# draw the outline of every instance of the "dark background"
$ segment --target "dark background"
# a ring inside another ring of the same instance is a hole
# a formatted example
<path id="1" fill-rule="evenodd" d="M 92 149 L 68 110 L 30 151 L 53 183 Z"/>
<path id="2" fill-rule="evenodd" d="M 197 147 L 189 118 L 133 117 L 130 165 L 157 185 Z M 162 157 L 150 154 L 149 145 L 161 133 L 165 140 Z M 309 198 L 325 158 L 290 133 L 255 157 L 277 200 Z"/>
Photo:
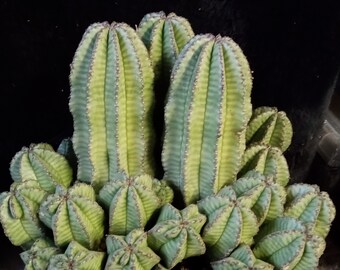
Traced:
<path id="1" fill-rule="evenodd" d="M 340 65 L 340 4 L 338 0 L 308 1 L 297 0 L 293 1 L 215 0 L 172 0 L 78 1 L 66 0 L 42 2 L 38 1 L 0 0 L 0 126 L 0 192 L 8 189 L 11 182 L 8 169 L 10 160 L 17 151 L 31 143 L 46 142 L 56 146 L 62 138 L 72 135 L 72 120 L 68 108 L 69 87 L 68 76 L 70 63 L 83 33 L 90 23 L 105 21 L 124 21 L 132 25 L 137 25 L 145 13 L 163 10 L 168 13 L 172 11 L 189 19 L 195 32 L 202 33 L 208 32 L 231 36 L 241 47 L 249 60 L 254 77 L 254 86 L 252 95 L 254 107 L 263 105 L 274 106 L 286 111 L 293 124 L 294 130 L 293 143 L 286 155 L 289 162 L 293 181 L 304 181 L 308 174 L 308 170 L 314 156 L 318 130 L 323 122 L 322 117 L 336 84 L 336 78 Z M 13 248 L 0 231 L 0 269 L 17 269 L 18 254 L 20 249 Z"/>

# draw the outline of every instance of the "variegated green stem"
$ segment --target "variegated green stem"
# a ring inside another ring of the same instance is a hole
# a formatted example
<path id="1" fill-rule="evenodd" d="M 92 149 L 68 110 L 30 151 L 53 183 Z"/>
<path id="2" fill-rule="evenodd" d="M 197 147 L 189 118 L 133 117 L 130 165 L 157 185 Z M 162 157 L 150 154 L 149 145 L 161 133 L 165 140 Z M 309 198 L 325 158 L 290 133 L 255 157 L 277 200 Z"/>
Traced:
<path id="1" fill-rule="evenodd" d="M 275 266 L 275 269 L 295 269 L 294 267 L 299 263 L 304 254 L 305 247 L 307 240 L 307 229 L 301 222 L 293 218 L 287 217 L 280 217 L 270 222 L 263 226 L 255 238 L 256 245 L 254 246 L 253 251 L 256 258 L 263 260 Z"/>
<path id="2" fill-rule="evenodd" d="M 153 174 L 152 161 L 153 130 L 152 132 L 153 73 L 147 50 L 135 31 L 128 24 L 114 22 L 110 25 L 106 23 L 99 23 L 91 25 L 84 35 L 73 60 L 70 78 L 71 88 L 70 108 L 74 121 L 74 132 L 73 139 L 74 149 L 79 160 L 78 173 L 78 179 L 92 184 L 97 191 L 110 179 L 114 178 L 119 171 L 125 171 L 131 176 L 147 173 Z"/>
<path id="3" fill-rule="evenodd" d="M 121 179 L 114 179 L 106 184 L 100 191 L 98 198 L 101 203 L 105 206 L 109 213 L 109 233 L 112 234 L 125 235 L 134 229 L 144 227 L 156 209 L 160 208 L 164 200 L 169 199 L 169 193 L 171 190 L 166 189 L 162 197 L 157 196 L 160 192 L 161 187 L 156 185 L 156 189 L 154 189 L 155 185 L 154 180 L 150 175 L 143 175 L 136 177 L 129 177 L 123 175 Z"/>
<path id="4" fill-rule="evenodd" d="M 186 43 L 194 36 L 194 34 L 188 21 L 184 18 L 171 13 L 167 16 L 164 12 L 156 12 L 154 13 L 150 13 L 144 16 L 137 29 L 138 34 L 148 49 L 155 75 L 155 86 L 154 90 L 155 96 L 155 112 L 160 112 L 154 114 L 155 131 L 156 139 L 154 152 L 155 162 L 155 171 L 156 177 L 161 178 L 164 174 L 161 162 L 161 155 L 164 131 L 164 113 L 159 113 L 164 111 L 164 107 L 170 82 L 170 75 L 176 59 Z"/>
<path id="5" fill-rule="evenodd" d="M 260 260 L 256 259 L 251 249 L 248 245 L 242 244 L 236 248 L 229 256 L 220 260 L 212 262 L 211 266 L 213 270 L 246 270 L 250 269 L 255 270 L 273 270 L 274 266 Z"/>
<path id="6" fill-rule="evenodd" d="M 53 150 L 52 145 L 40 143 L 36 145 L 32 144 L 29 148 L 23 147 L 13 158 L 10 165 L 10 172 L 14 181 L 20 181 L 28 179 L 33 179 L 37 180 L 42 188 L 46 191 L 52 193 L 55 191 L 56 185 L 61 185 L 67 188 L 71 184 L 72 178 L 72 169 L 65 158 L 61 155 Z"/>
<path id="7" fill-rule="evenodd" d="M 51 240 L 46 238 L 41 238 L 36 240 L 30 249 L 26 251 L 21 253 L 20 256 L 25 265 L 25 270 L 46 270 L 48 266 L 51 257 L 54 255 L 61 253 L 61 250 L 55 246 Z"/>
<path id="8" fill-rule="evenodd" d="M 239 201 L 243 201 L 244 200 L 250 203 L 250 207 L 257 217 L 260 226 L 264 221 L 269 221 L 283 215 L 285 201 L 286 199 L 286 192 L 284 188 L 280 185 L 274 182 L 271 177 L 266 177 L 259 173 L 255 171 L 249 171 L 245 176 L 241 178 L 234 182 L 232 186 L 234 190 Z"/>
<path id="9" fill-rule="evenodd" d="M 258 232 L 258 224 L 256 216 L 250 209 L 250 205 L 246 201 L 241 202 L 236 199 L 236 195 L 234 191 L 230 186 L 226 186 L 219 191 L 216 195 L 209 196 L 198 202 L 199 211 L 207 216 L 208 220 L 202 231 L 202 237 L 207 247 L 207 252 L 210 258 L 214 260 L 221 259 L 229 255 L 231 251 L 235 249 L 240 243 L 252 244 L 253 240 L 253 236 Z"/>
<path id="10" fill-rule="evenodd" d="M 67 190 L 61 186 L 57 186 L 55 194 L 49 195 L 42 203 L 40 207 L 39 214 L 40 219 L 47 226 L 53 230 L 54 241 L 57 246 L 67 246 L 73 239 L 85 247 L 90 249 L 98 247 L 104 235 L 104 211 L 97 203 L 94 189 L 89 185 L 82 183 L 77 183 Z"/>
<path id="11" fill-rule="evenodd" d="M 255 143 L 260 143 L 265 144 L 279 148 L 283 152 L 288 148 L 291 142 L 292 137 L 293 133 L 291 124 L 284 111 L 279 111 L 274 107 L 260 107 L 255 109 L 251 118 L 250 122 L 248 123 L 246 135 L 246 141 L 248 145 Z"/>
<path id="12" fill-rule="evenodd" d="M 71 241 L 64 254 L 60 254 L 52 256 L 49 263 L 48 270 L 54 270 L 58 269 L 69 270 L 96 270 L 103 269 L 104 264 L 105 260 L 105 252 L 92 251 L 87 249 L 75 241 Z"/>
<path id="13" fill-rule="evenodd" d="M 318 265 L 319 259 L 323 253 L 326 245 L 325 241 L 322 237 L 315 235 L 310 226 L 305 226 L 297 219 L 289 217 L 281 217 L 267 224 L 262 228 L 256 238 L 257 243 L 253 250 L 256 257 L 264 260 L 274 265 L 276 269 L 292 269 L 296 270 L 315 269 Z"/>
<path id="14" fill-rule="evenodd" d="M 156 78 L 160 78 L 161 74 L 166 78 L 169 79 L 172 68 L 180 52 L 186 44 L 194 35 L 194 33 L 189 22 L 185 18 L 178 16 L 174 13 L 167 15 L 162 11 L 160 12 L 150 13 L 144 16 L 137 29 L 137 32 L 149 51 L 151 61 L 153 65 Z"/>
<path id="15" fill-rule="evenodd" d="M 328 194 L 325 192 L 320 192 L 319 187 L 315 185 L 301 184 L 295 184 L 287 187 L 287 203 L 285 206 L 285 210 L 284 214 L 287 216 L 293 217 L 298 219 L 302 222 L 310 227 L 313 233 L 324 238 L 326 237 L 330 229 L 331 224 L 335 217 L 336 210 L 334 205 Z"/>
<path id="16" fill-rule="evenodd" d="M 47 192 L 42 189 L 36 180 L 27 180 L 19 182 L 15 182 L 12 184 L 9 192 L 4 192 L 0 194 L 0 221 L 4 230 L 5 235 L 9 238 L 13 245 L 22 246 L 25 248 L 30 248 L 34 241 L 44 235 L 42 225 L 39 220 L 37 214 L 40 204 L 47 195 Z"/>
<path id="17" fill-rule="evenodd" d="M 317 269 L 317 267 L 319 263 L 319 259 L 325 250 L 326 244 L 325 240 L 321 237 L 316 235 L 308 235 L 307 238 L 306 244 L 304 248 L 303 254 L 299 262 L 295 265 L 293 269 L 296 270 Z"/>
<path id="18" fill-rule="evenodd" d="M 206 221 L 206 217 L 198 212 L 198 209 L 196 205 L 191 205 L 180 211 L 175 208 L 170 204 L 166 204 L 161 210 L 159 217 L 156 224 L 148 233 L 148 244 L 162 259 L 162 264 L 166 267 L 170 269 L 180 262 L 184 259 L 190 257 L 204 254 L 206 250 L 205 245 L 200 235 L 201 229 Z"/>
<path id="19" fill-rule="evenodd" d="M 275 182 L 285 187 L 288 184 L 290 176 L 288 167 L 287 162 L 280 149 L 278 148 L 265 145 L 261 144 L 253 144 L 247 148 L 243 156 L 241 169 L 238 175 L 240 177 L 244 176 L 247 172 L 251 170 L 255 170 L 261 173 L 266 176 L 272 177 Z"/>
<path id="20" fill-rule="evenodd" d="M 160 262 L 160 258 L 156 255 L 148 245 L 147 240 L 147 233 L 140 229 L 135 229 L 125 236 L 117 235 L 108 235 L 106 239 L 108 258 L 105 266 L 105 270 L 120 270 L 135 269 L 146 270 L 150 269 Z"/>
<path id="21" fill-rule="evenodd" d="M 245 147 L 245 129 L 251 113 L 250 93 L 252 84 L 251 75 L 248 63 L 241 50 L 230 38 L 208 35 L 197 35 L 190 40 L 179 55 L 172 72 L 168 101 L 165 110 L 165 135 L 162 158 L 166 178 L 181 192 L 187 205 L 216 192 L 225 185 L 234 181 L 241 164 L 241 160 Z"/>

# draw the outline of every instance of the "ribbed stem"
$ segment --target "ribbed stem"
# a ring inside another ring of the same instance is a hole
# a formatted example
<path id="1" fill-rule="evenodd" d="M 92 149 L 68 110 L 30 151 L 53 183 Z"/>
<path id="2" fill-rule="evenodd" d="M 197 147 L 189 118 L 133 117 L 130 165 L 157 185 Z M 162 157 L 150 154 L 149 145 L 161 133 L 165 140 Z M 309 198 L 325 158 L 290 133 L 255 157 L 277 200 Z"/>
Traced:
<path id="1" fill-rule="evenodd" d="M 241 177 L 251 170 L 254 170 L 268 177 L 272 177 L 275 182 L 283 186 L 287 185 L 290 177 L 287 162 L 282 152 L 279 148 L 261 144 L 256 143 L 249 146 L 244 153 L 242 160 L 242 165 L 241 169 L 238 174 L 239 177 Z"/>
<path id="2" fill-rule="evenodd" d="M 108 235 L 106 239 L 107 250 L 108 256 L 107 262 L 105 268 L 106 270 L 127 269 L 138 269 L 143 270 L 152 269 L 158 262 L 159 264 L 160 259 L 152 250 L 147 243 L 147 233 L 140 229 L 135 229 L 125 236 L 121 235 Z"/>
<path id="3" fill-rule="evenodd" d="M 148 244 L 155 252 L 159 254 L 162 259 L 164 265 L 168 268 L 172 268 L 184 259 L 190 257 L 204 254 L 206 250 L 205 245 L 200 235 L 200 231 L 206 220 L 204 215 L 199 213 L 196 205 L 190 205 L 182 210 L 180 211 L 169 204 L 167 204 L 162 208 L 156 224 L 148 233 Z"/>
<path id="4" fill-rule="evenodd" d="M 189 41 L 180 54 L 173 69 L 168 100 L 165 110 L 165 121 L 166 127 L 162 158 L 166 178 L 182 193 L 186 204 L 194 203 L 199 199 L 216 192 L 225 185 L 233 182 L 240 167 L 242 154 L 245 148 L 245 128 L 250 116 L 251 109 L 250 98 L 251 78 L 248 64 L 239 47 L 230 38 L 215 37 L 211 35 L 198 35 Z"/>
<path id="5" fill-rule="evenodd" d="M 278 147 L 283 152 L 289 147 L 293 134 L 292 130 L 292 126 L 289 120 L 286 115 L 284 111 L 279 111 L 274 107 L 260 107 L 255 109 L 249 123 L 247 127 L 246 138 L 247 144 L 258 143 L 267 144 L 271 146 Z"/>
<path id="6" fill-rule="evenodd" d="M 78 178 L 82 181 L 93 184 L 97 191 L 109 180 L 113 178 L 123 170 L 129 175 L 137 175 L 143 173 L 153 174 L 152 163 L 152 154 L 153 136 L 151 116 L 152 112 L 153 96 L 152 88 L 153 84 L 153 72 L 146 48 L 133 29 L 124 23 L 103 23 L 90 26 L 78 48 L 74 58 L 70 77 L 71 89 L 70 109 L 74 119 L 74 134 L 73 138 L 74 148 L 79 161 L 78 172 Z"/>
<path id="7" fill-rule="evenodd" d="M 105 253 L 103 252 L 89 250 L 84 247 L 75 241 L 72 241 L 68 246 L 64 254 L 58 254 L 51 257 L 47 270 L 51 270 L 60 269 L 69 270 L 92 269 L 103 269 L 104 265 Z"/>
<path id="8" fill-rule="evenodd" d="M 243 177 L 234 182 L 232 186 L 236 193 L 238 200 L 242 201 L 246 201 L 251 209 L 257 217 L 260 226 L 264 221 L 269 221 L 283 215 L 285 200 L 286 202 L 286 193 L 284 187 L 274 182 L 271 177 L 265 177 L 259 173 L 255 171 L 250 171 Z"/>
<path id="9" fill-rule="evenodd" d="M 142 175 L 135 178 L 131 177 L 126 177 L 122 179 L 115 179 L 109 182 L 100 190 L 98 198 L 101 203 L 105 206 L 109 213 L 109 234 L 126 235 L 134 229 L 143 228 L 157 208 L 161 207 L 162 199 L 164 198 L 159 198 L 158 195 L 154 189 L 154 179 L 148 175 Z M 157 187 L 157 191 L 160 192 L 160 187 Z"/>
<path id="10" fill-rule="evenodd" d="M 329 196 L 326 192 L 320 192 L 319 187 L 314 185 L 302 184 L 295 184 L 287 187 L 287 202 L 285 206 L 285 210 L 284 214 L 287 216 L 293 217 L 299 220 L 309 227 L 315 236 L 316 235 L 325 238 L 329 232 L 331 224 L 335 217 L 335 207 L 332 201 Z"/>
<path id="11" fill-rule="evenodd" d="M 4 230 L 5 235 L 9 238 L 13 245 L 19 246 L 23 246 L 26 248 L 30 248 L 34 241 L 44 235 L 43 227 L 42 227 L 37 215 L 40 205 L 48 193 L 42 189 L 36 180 L 26 180 L 21 182 L 12 183 L 10 192 L 4 192 L 0 194 L 0 221 Z"/>
<path id="12" fill-rule="evenodd" d="M 67 190 L 63 189 L 61 186 L 57 186 L 55 194 L 49 195 L 42 203 L 40 207 L 39 214 L 41 220 L 45 225 L 53 230 L 54 241 L 56 245 L 62 247 L 68 245 L 73 239 L 85 247 L 90 249 L 97 248 L 104 234 L 104 211 L 95 200 L 95 193 L 92 187 L 83 183 L 78 183 Z"/>
<path id="13" fill-rule="evenodd" d="M 253 236 L 258 232 L 258 224 L 256 216 L 250 209 L 249 205 L 244 204 L 237 200 L 235 193 L 231 187 L 224 187 L 220 192 L 215 195 L 209 196 L 198 202 L 198 205 L 200 212 L 206 215 L 208 219 L 207 223 L 204 227 L 202 233 L 202 237 L 207 246 L 207 252 L 210 258 L 214 260 L 222 259 L 227 256 L 241 243 L 252 244 L 253 240 Z"/>
<path id="14" fill-rule="evenodd" d="M 266 263 L 260 260 L 256 259 L 251 249 L 248 245 L 241 244 L 227 257 L 217 261 L 212 262 L 211 265 L 213 270 L 225 270 L 248 269 L 256 269 L 269 270 L 273 270 L 275 267 L 270 264 Z"/>
<path id="15" fill-rule="evenodd" d="M 20 256 L 25 265 L 25 270 L 36 270 L 47 269 L 48 266 L 51 258 L 54 255 L 61 253 L 61 250 L 55 246 L 51 240 L 47 238 L 41 238 L 36 240 L 30 249 L 24 252 L 20 253 Z"/>
<path id="16" fill-rule="evenodd" d="M 164 79 L 168 80 L 170 76 L 172 68 L 179 54 L 185 45 L 194 35 L 194 34 L 189 22 L 184 18 L 176 15 L 175 13 L 170 13 L 167 17 L 164 12 L 158 12 L 156 13 L 150 13 L 144 16 L 138 27 L 137 32 L 149 51 L 151 60 L 153 65 L 156 78 L 162 77 Z"/>
<path id="17" fill-rule="evenodd" d="M 307 238 L 307 234 L 306 229 L 301 222 L 293 218 L 285 217 L 280 217 L 270 222 L 263 226 L 255 238 L 256 243 L 253 249 L 254 254 L 257 258 L 265 261 L 275 266 L 275 269 L 294 269 L 295 265 L 297 265 L 303 256 Z"/>
<path id="18" fill-rule="evenodd" d="M 13 180 L 17 182 L 25 180 L 35 180 L 40 184 L 41 188 L 50 193 L 54 192 L 57 184 L 61 185 L 66 188 L 71 184 L 72 178 L 72 169 L 65 158 L 65 157 L 54 151 L 52 145 L 41 143 L 36 145 L 32 144 L 29 148 L 23 147 L 13 158 L 10 165 L 10 172 Z"/>

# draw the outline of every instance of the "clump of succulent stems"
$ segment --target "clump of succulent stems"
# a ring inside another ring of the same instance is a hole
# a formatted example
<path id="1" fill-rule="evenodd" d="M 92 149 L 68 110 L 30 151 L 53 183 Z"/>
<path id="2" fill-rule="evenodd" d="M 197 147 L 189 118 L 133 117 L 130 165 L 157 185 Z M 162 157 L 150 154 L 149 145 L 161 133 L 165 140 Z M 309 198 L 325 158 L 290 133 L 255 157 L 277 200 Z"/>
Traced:
<path id="1" fill-rule="evenodd" d="M 240 47 L 231 38 L 206 34 L 195 35 L 188 21 L 173 13 L 156 12 L 145 15 L 136 30 L 124 23 L 95 23 L 86 30 L 75 54 L 71 67 L 70 81 L 71 91 L 69 106 L 73 117 L 74 131 L 72 138 L 64 139 L 56 152 L 50 144 L 40 143 L 25 147 L 14 156 L 9 168 L 13 182 L 9 191 L 0 194 L 0 221 L 6 235 L 14 245 L 23 247 L 21 257 L 27 270 L 60 269 L 170 269 L 182 266 L 193 269 L 296 269 L 315 269 L 325 248 L 325 240 L 335 216 L 335 207 L 329 196 L 315 185 L 299 184 L 289 185 L 289 170 L 284 155 L 292 140 L 292 126 L 285 113 L 271 107 L 252 108 L 251 99 L 252 79 L 250 66 Z"/>

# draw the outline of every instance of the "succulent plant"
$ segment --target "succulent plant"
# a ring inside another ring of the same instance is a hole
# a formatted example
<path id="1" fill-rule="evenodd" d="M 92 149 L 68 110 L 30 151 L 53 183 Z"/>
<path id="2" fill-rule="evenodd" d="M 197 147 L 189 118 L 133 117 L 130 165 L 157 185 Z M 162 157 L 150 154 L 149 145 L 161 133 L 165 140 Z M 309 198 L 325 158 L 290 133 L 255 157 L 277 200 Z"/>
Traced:
<path id="1" fill-rule="evenodd" d="M 216 192 L 225 185 L 234 181 L 241 164 L 241 159 L 245 146 L 245 129 L 251 113 L 250 93 L 252 85 L 251 75 L 248 63 L 240 48 L 230 38 L 208 35 L 198 35 L 190 40 L 179 55 L 172 72 L 168 101 L 165 110 L 165 136 L 162 157 L 162 161 L 165 172 L 165 176 L 182 195 L 187 205 Z"/>
<path id="2" fill-rule="evenodd" d="M 96 201 L 96 195 L 94 189 L 90 186 L 84 183 L 77 183 L 68 189 L 65 189 L 61 186 L 57 186 L 55 194 L 49 195 L 41 204 L 39 212 L 40 220 L 49 228 L 53 230 L 54 241 L 57 246 L 63 246 L 67 245 L 73 240 L 87 248 L 93 249 L 98 247 L 104 235 L 104 212 L 103 210 Z"/>
<path id="3" fill-rule="evenodd" d="M 319 259 L 325 250 L 326 244 L 325 240 L 321 237 L 316 235 L 308 234 L 307 237 L 306 244 L 304 248 L 303 254 L 299 262 L 295 265 L 294 270 L 316 269 L 318 265 Z"/>
<path id="4" fill-rule="evenodd" d="M 180 211 L 169 204 L 165 204 L 162 208 L 156 224 L 148 233 L 148 244 L 162 259 L 162 264 L 166 267 L 171 269 L 173 267 L 184 259 L 190 257 L 204 254 L 206 250 L 205 245 L 200 235 L 200 231 L 206 220 L 206 217 L 198 212 L 197 206 L 192 204 Z"/>
<path id="5" fill-rule="evenodd" d="M 136 177 L 129 177 L 123 174 L 121 179 L 115 179 L 107 183 L 99 192 L 99 201 L 105 206 L 109 213 L 109 234 L 125 235 L 134 229 L 144 227 L 154 212 L 161 207 L 164 198 L 158 196 L 159 186 L 157 190 L 153 190 L 154 184 L 154 179 L 148 175 L 143 175 Z"/>
<path id="6" fill-rule="evenodd" d="M 217 260 L 228 256 L 240 243 L 253 244 L 253 236 L 258 232 L 258 224 L 256 216 L 250 209 L 249 205 L 237 200 L 235 192 L 229 185 L 220 190 L 217 194 L 206 197 L 198 202 L 199 211 L 207 216 L 208 220 L 202 231 L 202 237 L 207 247 L 207 253 L 212 260 Z"/>
<path id="7" fill-rule="evenodd" d="M 308 226 L 304 226 L 302 222 L 292 217 L 280 217 L 268 223 L 262 227 L 256 238 L 256 244 L 253 250 L 255 256 L 275 266 L 275 269 L 292 269 L 297 270 L 310 269 L 314 269 L 317 267 L 319 259 L 323 252 L 325 247 L 325 240 L 321 237 L 313 234 Z"/>
<path id="8" fill-rule="evenodd" d="M 48 266 L 48 270 L 62 269 L 65 270 L 87 270 L 102 269 L 104 264 L 105 252 L 96 251 L 92 251 L 87 249 L 75 241 L 71 241 L 66 250 L 64 254 L 58 254 L 51 257 L 50 262 Z"/>
<path id="9" fill-rule="evenodd" d="M 133 230 L 125 236 L 115 235 L 107 235 L 106 241 L 108 252 L 108 259 L 104 270 L 137 269 L 146 270 L 150 269 L 154 266 L 159 263 L 160 259 L 152 250 L 148 245 L 147 240 L 147 233 L 140 229 Z"/>
<path id="10" fill-rule="evenodd" d="M 25 248 L 29 248 L 34 242 L 37 239 L 44 235 L 44 231 L 38 218 L 37 213 L 41 203 L 47 194 L 47 192 L 42 189 L 36 180 L 27 180 L 13 183 L 12 184 L 9 192 L 4 192 L 0 194 L 0 221 L 3 227 L 6 236 L 9 238 L 13 245 L 22 246 Z"/>
<path id="11" fill-rule="evenodd" d="M 36 240 L 30 249 L 26 251 L 21 253 L 20 256 L 23 261 L 25 264 L 25 270 L 43 270 L 47 269 L 51 257 L 54 255 L 61 253 L 61 250 L 55 246 L 54 245 L 52 241 L 46 238 L 41 238 Z"/>
<path id="12" fill-rule="evenodd" d="M 309 226 L 314 234 L 324 238 L 326 237 L 330 229 L 331 224 L 335 217 L 335 207 L 329 196 L 326 192 L 320 192 L 319 187 L 315 185 L 299 184 L 295 184 L 287 187 L 287 203 L 285 207 L 285 216 L 293 217 L 298 219 L 307 226 Z"/>
<path id="13" fill-rule="evenodd" d="M 167 15 L 163 11 L 146 14 L 141 21 L 137 29 L 137 33 L 146 46 L 149 52 L 150 59 L 152 63 L 155 75 L 154 90 L 155 103 L 154 104 L 154 111 L 163 112 L 167 97 L 170 80 L 170 75 L 176 59 L 186 43 L 194 36 L 194 34 L 188 21 L 184 18 L 176 15 L 174 12 Z M 164 113 L 155 113 L 153 117 L 155 136 L 154 152 L 155 164 L 155 176 L 161 178 L 164 173 L 161 162 L 161 156 L 164 131 Z"/>
<path id="14" fill-rule="evenodd" d="M 145 173 L 153 175 L 152 158 L 153 133 L 152 128 L 152 115 L 153 93 L 152 89 L 154 76 L 146 48 L 134 30 L 128 24 L 115 22 L 110 25 L 106 23 L 97 23 L 90 26 L 87 30 L 76 52 L 72 65 L 70 77 L 71 89 L 70 108 L 74 121 L 74 128 L 73 143 L 75 152 L 78 158 L 78 179 L 92 184 L 97 191 L 109 180 L 121 171 L 125 171 L 128 175 L 133 176 Z"/>
<path id="15" fill-rule="evenodd" d="M 169 78 L 173 66 L 178 55 L 186 44 L 194 35 L 194 33 L 189 22 L 185 18 L 178 16 L 174 13 L 166 15 L 163 11 L 146 14 L 141 21 L 137 29 L 137 32 L 149 51 L 150 56 L 154 69 L 155 76 L 158 78 L 161 74 L 167 78 Z"/>
<path id="16" fill-rule="evenodd" d="M 268 107 L 264 106 L 255 109 L 249 123 L 248 123 L 246 135 L 246 140 L 247 144 L 258 143 L 266 144 L 272 146 L 279 148 L 283 152 L 287 149 L 291 142 L 293 132 L 291 123 L 286 115 L 286 113 L 282 111 L 278 111 L 276 107 Z"/>
<path id="17" fill-rule="evenodd" d="M 263 174 L 263 175 L 273 177 L 274 181 L 279 184 L 285 186 L 288 184 L 290 175 L 287 163 L 285 158 L 279 148 L 255 143 L 247 148 L 244 153 L 242 163 L 242 167 L 239 173 L 239 177 L 244 176 L 247 172 L 251 170 L 255 170 Z"/>
<path id="18" fill-rule="evenodd" d="M 284 113 L 268 107 L 261 107 L 252 112 L 250 97 L 252 79 L 248 62 L 237 44 L 229 38 L 207 34 L 194 36 L 189 23 L 183 18 L 172 13 L 167 16 L 161 12 L 146 14 L 136 32 L 125 23 L 95 23 L 88 28 L 78 48 L 72 64 L 70 77 L 71 89 L 70 108 L 74 122 L 73 138 L 63 140 L 56 153 L 49 144 L 33 144 L 17 153 L 11 162 L 10 171 L 14 181 L 9 192 L 0 193 L 0 221 L 6 235 L 12 242 L 26 250 L 21 255 L 27 270 L 45 270 L 60 269 L 81 270 L 198 268 L 229 269 L 287 269 L 302 270 L 316 268 L 325 247 L 325 240 L 335 215 L 335 208 L 327 193 L 321 191 L 315 186 L 300 184 L 285 187 L 289 180 L 288 166 L 282 152 L 286 150 L 291 140 L 291 125 Z M 163 79 L 171 80 L 165 108 L 165 124 L 163 153 L 160 158 L 161 137 L 164 101 L 159 94 L 166 94 Z M 166 172 L 163 178 L 161 160 Z M 156 123 L 154 135 L 152 123 Z"/>
<path id="19" fill-rule="evenodd" d="M 273 270 L 274 266 L 258 259 L 254 255 L 249 245 L 242 244 L 236 248 L 229 256 L 220 260 L 212 262 L 211 266 L 213 270 L 246 270 L 250 269 L 255 270 Z"/>
<path id="20" fill-rule="evenodd" d="M 286 202 L 286 192 L 284 188 L 280 185 L 274 182 L 272 177 L 266 177 L 259 173 L 255 171 L 249 171 L 245 176 L 241 178 L 234 182 L 232 186 L 235 192 L 237 197 L 239 201 L 245 200 L 249 203 L 251 209 L 257 217 L 259 225 L 266 221 L 272 220 L 278 217 L 283 215 L 285 200 Z"/>
<path id="21" fill-rule="evenodd" d="M 256 257 L 274 265 L 278 269 L 293 269 L 295 265 L 299 262 L 302 256 L 306 242 L 306 228 L 301 222 L 293 218 L 281 217 L 270 222 L 263 227 L 256 236 L 256 244 L 253 249 L 254 254 Z"/>
<path id="22" fill-rule="evenodd" d="M 61 155 L 54 151 L 52 146 L 44 143 L 32 144 L 29 148 L 25 147 L 15 155 L 10 164 L 10 171 L 13 181 L 21 181 L 27 179 L 33 179 L 37 180 L 42 188 L 46 191 L 51 193 L 54 192 L 56 185 L 61 185 L 67 188 L 70 184 L 72 180 L 72 169 L 65 158 Z"/>

